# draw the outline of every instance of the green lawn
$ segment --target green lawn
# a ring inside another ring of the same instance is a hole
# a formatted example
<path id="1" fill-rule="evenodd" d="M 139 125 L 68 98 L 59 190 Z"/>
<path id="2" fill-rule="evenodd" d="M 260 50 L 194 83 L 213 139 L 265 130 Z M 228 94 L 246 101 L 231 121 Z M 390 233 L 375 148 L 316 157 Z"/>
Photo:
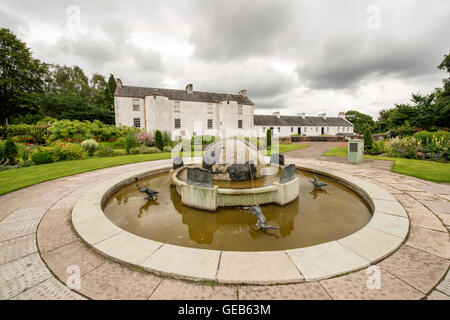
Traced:
<path id="1" fill-rule="evenodd" d="M 278 145 L 279 151 L 279 153 L 287 152 L 290 151 L 309 147 L 309 145 L 297 144 L 280 144 L 282 145 Z M 267 150 L 269 151 L 267 153 L 264 149 L 262 152 L 263 155 L 269 155 L 271 154 L 271 150 Z"/>
<path id="2" fill-rule="evenodd" d="M 388 160 L 395 161 L 391 171 L 398 173 L 411 176 L 430 181 L 439 182 L 450 182 L 450 163 L 446 163 L 422 160 L 418 160 L 401 158 L 393 158 L 382 156 L 363 155 L 364 157 L 369 159 Z M 330 156 L 347 157 L 347 147 L 341 147 L 339 148 L 335 148 L 324 154 L 324 156 Z"/>
<path id="3" fill-rule="evenodd" d="M 112 157 L 98 158 L 97 157 L 80 160 L 65 161 L 42 165 L 30 167 L 0 171 L 0 195 L 2 195 L 29 186 L 50 180 L 108 167 L 110 167 L 139 162 L 167 159 L 171 158 L 171 152 L 164 152 L 166 153 L 146 154 L 128 155 Z M 280 145 L 280 152 L 284 152 L 306 147 L 302 145 Z M 183 156 L 189 156 L 189 153 L 184 153 Z"/>

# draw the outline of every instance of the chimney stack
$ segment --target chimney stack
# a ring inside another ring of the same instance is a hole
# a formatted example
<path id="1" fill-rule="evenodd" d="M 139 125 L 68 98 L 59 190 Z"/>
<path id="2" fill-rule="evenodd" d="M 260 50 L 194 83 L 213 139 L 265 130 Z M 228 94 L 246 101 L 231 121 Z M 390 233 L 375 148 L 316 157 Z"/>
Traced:
<path id="1" fill-rule="evenodd" d="M 324 119 L 326 119 L 326 113 L 322 113 L 317 116 L 319 116 L 323 118 Z"/>
<path id="2" fill-rule="evenodd" d="M 189 94 L 193 94 L 193 84 L 188 84 L 186 87 L 186 92 Z"/>
<path id="3" fill-rule="evenodd" d="M 305 113 L 297 113 L 297 116 L 299 116 L 303 119 L 305 119 L 306 115 Z"/>
<path id="4" fill-rule="evenodd" d="M 243 90 L 239 91 L 239 94 L 244 97 L 246 98 L 247 96 L 247 90 L 245 89 L 241 89 Z"/>
<path id="5" fill-rule="evenodd" d="M 117 88 L 121 88 L 122 87 L 122 83 L 121 79 L 117 78 L 116 80 L 116 84 Z"/>
<path id="6" fill-rule="evenodd" d="M 278 110 L 277 112 L 273 112 L 272 115 L 274 115 L 278 118 L 280 118 L 280 113 Z"/>
<path id="7" fill-rule="evenodd" d="M 345 112 L 339 112 L 338 115 L 338 117 L 343 118 L 345 118 L 346 115 Z"/>

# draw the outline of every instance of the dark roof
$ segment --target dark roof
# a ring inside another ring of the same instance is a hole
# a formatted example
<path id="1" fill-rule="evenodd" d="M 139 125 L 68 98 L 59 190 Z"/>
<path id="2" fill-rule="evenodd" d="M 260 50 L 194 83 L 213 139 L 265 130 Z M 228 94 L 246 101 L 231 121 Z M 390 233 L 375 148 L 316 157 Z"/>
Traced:
<path id="1" fill-rule="evenodd" d="M 247 97 L 242 96 L 238 94 L 232 95 L 233 94 L 216 93 L 195 91 L 191 94 L 187 93 L 186 90 L 152 88 L 129 86 L 124 86 L 116 88 L 115 96 L 124 97 L 129 97 L 144 98 L 145 96 L 156 95 L 160 95 L 165 96 L 172 100 L 197 101 L 218 103 L 222 101 L 236 101 L 240 104 L 245 104 L 254 105 L 254 103 Z"/>
<path id="2" fill-rule="evenodd" d="M 282 116 L 278 117 L 275 115 L 254 115 L 254 125 L 257 126 L 353 126 L 350 122 L 340 117 L 328 117 L 324 118 L 320 116 L 306 116 L 304 119 L 300 116 Z"/>

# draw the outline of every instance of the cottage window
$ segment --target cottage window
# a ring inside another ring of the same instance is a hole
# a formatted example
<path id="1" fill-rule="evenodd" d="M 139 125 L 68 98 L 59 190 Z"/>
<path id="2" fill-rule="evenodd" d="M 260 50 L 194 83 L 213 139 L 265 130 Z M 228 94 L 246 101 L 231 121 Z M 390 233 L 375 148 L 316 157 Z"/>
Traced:
<path id="1" fill-rule="evenodd" d="M 317 133 L 319 128 L 317 127 L 316 127 L 316 131 Z"/>
<path id="2" fill-rule="evenodd" d="M 133 111 L 139 111 L 140 109 L 139 99 L 133 99 Z"/>
<path id="3" fill-rule="evenodd" d="M 291 133 L 294 132 L 294 127 L 291 127 Z"/>
<path id="4" fill-rule="evenodd" d="M 176 120 L 175 118 L 175 129 L 177 129 L 181 128 L 181 121 L 178 117 Z"/>
<path id="5" fill-rule="evenodd" d="M 133 119 L 134 125 L 136 128 L 140 128 L 141 127 L 140 118 L 135 118 Z"/>
<path id="6" fill-rule="evenodd" d="M 208 102 L 207 109 L 208 114 L 212 114 L 213 112 L 213 106 L 210 102 L 209 104 Z"/>
<path id="7" fill-rule="evenodd" d="M 242 129 L 243 127 L 243 121 L 242 120 L 238 120 L 238 128 Z"/>
<path id="8" fill-rule="evenodd" d="M 240 115 L 244 114 L 243 113 L 242 105 L 238 105 L 238 114 Z"/>
<path id="9" fill-rule="evenodd" d="M 213 129 L 213 119 L 208 119 L 207 125 L 208 127 L 208 129 Z"/>
<path id="10" fill-rule="evenodd" d="M 266 127 L 263 127 L 262 130 L 262 132 L 265 132 L 266 131 Z"/>
<path id="11" fill-rule="evenodd" d="M 279 126 L 278 128 L 278 132 L 280 133 L 280 129 L 281 130 Z"/>
<path id="12" fill-rule="evenodd" d="M 180 111 L 180 101 L 174 101 L 174 112 L 179 113 Z"/>

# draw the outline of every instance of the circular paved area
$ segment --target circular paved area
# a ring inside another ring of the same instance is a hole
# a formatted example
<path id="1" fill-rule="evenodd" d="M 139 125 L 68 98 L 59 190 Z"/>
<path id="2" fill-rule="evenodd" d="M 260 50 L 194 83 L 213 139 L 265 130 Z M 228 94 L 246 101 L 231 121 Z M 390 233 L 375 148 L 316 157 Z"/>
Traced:
<path id="1" fill-rule="evenodd" d="M 364 165 L 360 166 L 314 160 L 285 159 L 298 165 L 309 165 L 341 172 L 376 184 L 391 194 L 402 204 L 410 219 L 410 230 L 405 243 L 396 251 L 376 264 L 381 277 L 379 289 L 367 289 L 368 278 L 374 274 L 372 269 L 364 269 L 341 276 L 324 280 L 301 283 L 265 286 L 249 285 L 224 285 L 213 282 L 200 283 L 161 277 L 138 268 L 122 265 L 100 255 L 82 241 L 73 230 L 71 219 L 72 208 L 79 198 L 100 183 L 129 171 L 166 166 L 172 161 L 166 160 L 134 164 L 100 170 L 50 181 L 14 192 L 0 197 L 0 299 L 226 299 L 423 299 L 450 299 L 450 278 L 447 273 L 450 263 L 450 243 L 448 231 L 450 224 L 450 187 L 397 174 Z M 80 289 L 73 291 L 66 287 L 69 266 L 78 266 L 81 273 Z"/>

